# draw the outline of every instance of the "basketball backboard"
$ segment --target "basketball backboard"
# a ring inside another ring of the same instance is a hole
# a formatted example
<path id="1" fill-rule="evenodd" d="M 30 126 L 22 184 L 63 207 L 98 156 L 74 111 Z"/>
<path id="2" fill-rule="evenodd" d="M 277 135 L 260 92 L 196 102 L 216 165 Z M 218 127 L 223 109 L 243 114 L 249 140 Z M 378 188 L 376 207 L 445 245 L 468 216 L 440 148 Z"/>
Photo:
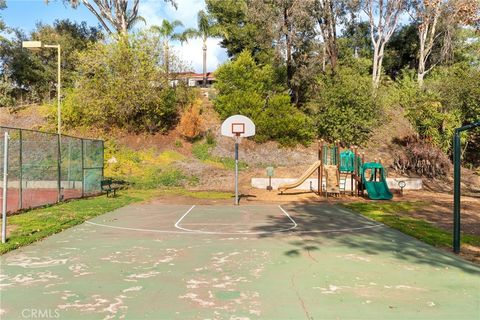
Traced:
<path id="1" fill-rule="evenodd" d="M 247 117 L 240 115 L 233 115 L 228 118 L 222 123 L 221 130 L 221 134 L 225 136 L 232 137 L 249 137 L 255 135 L 255 126 L 252 120 Z"/>

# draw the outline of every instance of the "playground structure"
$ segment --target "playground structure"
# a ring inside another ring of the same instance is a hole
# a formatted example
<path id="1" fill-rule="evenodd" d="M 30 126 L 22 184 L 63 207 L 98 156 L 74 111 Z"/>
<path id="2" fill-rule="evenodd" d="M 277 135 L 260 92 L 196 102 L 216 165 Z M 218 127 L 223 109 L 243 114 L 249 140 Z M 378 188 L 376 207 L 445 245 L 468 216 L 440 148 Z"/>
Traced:
<path id="1" fill-rule="evenodd" d="M 318 154 L 318 160 L 309 167 L 300 178 L 294 182 L 280 185 L 278 188 L 281 194 L 285 191 L 299 186 L 312 175 L 317 171 L 317 191 L 318 195 L 331 196 L 338 196 L 342 193 L 350 192 L 351 195 L 364 196 L 366 190 L 369 198 L 376 200 L 390 200 L 393 196 L 388 187 L 386 180 L 387 173 L 380 161 L 368 162 L 364 162 L 364 154 L 358 155 L 358 147 L 354 146 L 341 152 L 341 147 L 338 141 L 332 145 L 328 145 L 323 139 L 319 141 Z M 347 184 L 349 184 L 349 190 L 347 190 Z"/>

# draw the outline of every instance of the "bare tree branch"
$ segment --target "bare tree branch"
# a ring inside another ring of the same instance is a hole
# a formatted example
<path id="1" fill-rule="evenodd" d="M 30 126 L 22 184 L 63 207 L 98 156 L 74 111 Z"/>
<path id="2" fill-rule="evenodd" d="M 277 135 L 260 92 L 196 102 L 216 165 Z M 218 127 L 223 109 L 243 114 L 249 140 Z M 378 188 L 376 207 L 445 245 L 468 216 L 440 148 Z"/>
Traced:
<path id="1" fill-rule="evenodd" d="M 91 12 L 92 12 L 99 21 L 104 29 L 110 34 L 112 34 L 114 29 L 118 34 L 126 34 L 141 17 L 138 16 L 139 10 L 140 0 L 62 0 L 74 8 L 77 8 L 81 3 Z M 163 1 L 172 5 L 177 10 L 177 4 L 175 0 L 163 0 Z M 130 10 L 129 7 L 129 2 L 133 3 Z M 50 0 L 44 0 L 48 3 Z"/>

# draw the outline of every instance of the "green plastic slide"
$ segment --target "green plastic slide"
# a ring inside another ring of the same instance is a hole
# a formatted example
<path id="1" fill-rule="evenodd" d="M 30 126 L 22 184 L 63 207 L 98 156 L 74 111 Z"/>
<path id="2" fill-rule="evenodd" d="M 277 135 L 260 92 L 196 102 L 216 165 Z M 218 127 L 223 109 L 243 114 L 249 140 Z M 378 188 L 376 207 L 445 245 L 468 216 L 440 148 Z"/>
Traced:
<path id="1" fill-rule="evenodd" d="M 388 187 L 386 180 L 386 172 L 383 166 L 380 163 L 371 162 L 365 163 L 362 167 L 362 181 L 364 186 L 367 191 L 369 198 L 375 200 L 392 200 L 393 196 Z M 366 176 L 367 171 L 369 172 L 369 176 L 367 180 Z"/>

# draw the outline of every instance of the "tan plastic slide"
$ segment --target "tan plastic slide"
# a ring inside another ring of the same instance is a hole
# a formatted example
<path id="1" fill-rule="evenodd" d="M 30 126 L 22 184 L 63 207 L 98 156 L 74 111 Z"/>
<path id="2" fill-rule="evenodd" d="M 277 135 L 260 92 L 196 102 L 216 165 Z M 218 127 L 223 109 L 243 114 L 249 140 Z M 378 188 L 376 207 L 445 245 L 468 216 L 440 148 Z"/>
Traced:
<path id="1" fill-rule="evenodd" d="M 327 193 L 340 194 L 340 177 L 338 169 L 338 167 L 334 165 L 325 165 L 324 168 L 326 179 L 326 190 L 325 190 Z"/>
<path id="2" fill-rule="evenodd" d="M 278 187 L 278 189 L 280 192 L 297 187 L 300 185 L 308 178 L 320 167 L 321 163 L 321 161 L 316 161 L 315 163 L 310 166 L 298 180 L 292 183 L 287 184 L 283 184 Z"/>

